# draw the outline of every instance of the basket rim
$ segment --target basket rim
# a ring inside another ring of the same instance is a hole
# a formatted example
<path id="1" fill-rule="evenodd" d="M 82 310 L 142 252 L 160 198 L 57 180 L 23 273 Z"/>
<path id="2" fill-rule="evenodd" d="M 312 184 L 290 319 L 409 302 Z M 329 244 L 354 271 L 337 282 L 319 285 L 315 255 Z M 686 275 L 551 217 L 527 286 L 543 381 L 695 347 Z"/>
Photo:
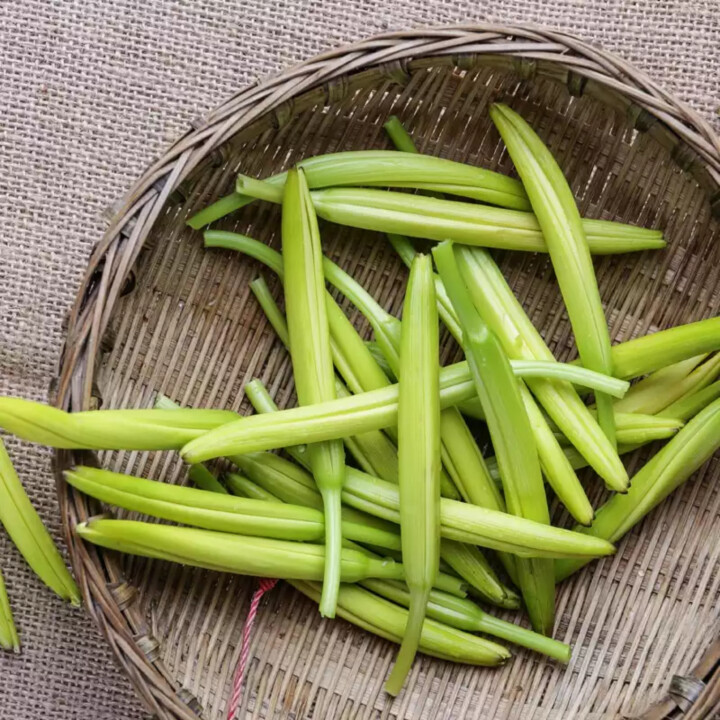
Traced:
<path id="1" fill-rule="evenodd" d="M 328 51 L 243 88 L 199 120 L 141 175 L 121 201 L 107 210 L 108 228 L 94 249 L 67 319 L 67 328 L 58 368 L 55 405 L 67 409 L 84 409 L 90 406 L 94 367 L 101 340 L 126 278 L 154 224 L 172 193 L 182 188 L 182 183 L 220 152 L 225 142 L 263 117 L 274 113 L 278 121 L 293 109 L 293 98 L 319 89 L 330 103 L 345 79 L 362 71 L 382 72 L 392 78 L 406 76 L 413 62 L 442 59 L 461 68 L 479 56 L 509 58 L 522 78 L 534 76 L 538 64 L 547 63 L 564 71 L 568 85 L 588 82 L 629 99 L 636 129 L 646 130 L 658 119 L 665 135 L 675 139 L 673 148 L 693 154 L 684 167 L 694 166 L 710 181 L 712 203 L 720 208 L 720 140 L 710 123 L 626 60 L 568 32 L 530 24 L 474 23 L 389 32 Z M 198 718 L 196 701 L 174 682 L 173 675 L 156 654 L 157 644 L 133 603 L 134 590 L 121 576 L 115 561 L 97 548 L 85 545 L 72 531 L 74 524 L 92 515 L 86 498 L 65 483 L 61 472 L 73 462 L 73 452 L 55 452 L 56 484 L 64 535 L 73 569 L 87 609 L 146 707 L 159 718 Z M 700 678 L 709 674 L 720 657 L 720 640 L 711 647 L 692 673 Z M 720 670 L 707 684 L 707 691 L 720 688 Z M 654 709 L 676 707 L 673 700 L 659 702 Z M 666 715 L 651 712 L 642 717 L 660 718 Z"/>

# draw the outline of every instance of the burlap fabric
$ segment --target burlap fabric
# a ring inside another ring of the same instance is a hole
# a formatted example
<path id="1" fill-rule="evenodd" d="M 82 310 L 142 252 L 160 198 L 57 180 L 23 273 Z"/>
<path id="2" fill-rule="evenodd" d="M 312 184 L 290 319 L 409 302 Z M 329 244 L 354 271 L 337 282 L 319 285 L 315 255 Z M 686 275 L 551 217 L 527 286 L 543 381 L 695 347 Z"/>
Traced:
<path id="1" fill-rule="evenodd" d="M 715 116 L 720 94 L 720 13 L 717 0 L 574 0 L 496 0 L 479 4 L 447 0 L 392 2 L 341 0 L 320 3 L 214 0 L 133 2 L 129 0 L 55 1 L 2 0 L 0 8 L 0 393 L 46 400 L 61 346 L 63 319 L 92 246 L 103 232 L 103 210 L 124 193 L 134 178 L 192 121 L 239 87 L 325 49 L 375 32 L 427 24 L 452 23 L 482 19 L 538 22 L 561 27 L 598 42 L 639 65 L 708 117 Z M 94 718 L 98 720 L 142 717 L 143 713 L 128 684 L 113 665 L 111 654 L 82 611 L 70 610 L 43 588 L 0 532 L 0 557 L 23 643 L 21 656 L 0 656 L 0 720 Z M 9 448 L 31 495 L 50 528 L 57 532 L 58 522 L 49 451 L 10 441 Z"/>

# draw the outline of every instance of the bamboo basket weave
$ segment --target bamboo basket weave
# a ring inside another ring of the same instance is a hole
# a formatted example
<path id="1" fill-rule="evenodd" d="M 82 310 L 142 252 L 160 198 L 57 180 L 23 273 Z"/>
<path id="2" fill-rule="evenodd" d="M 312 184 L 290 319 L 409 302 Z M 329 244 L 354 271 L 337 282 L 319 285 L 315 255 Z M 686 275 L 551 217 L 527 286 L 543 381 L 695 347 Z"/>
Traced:
<path id="1" fill-rule="evenodd" d="M 281 406 L 294 403 L 289 361 L 247 288 L 260 267 L 245 258 L 203 249 L 200 235 L 185 227 L 187 215 L 232 190 L 237 170 L 265 177 L 306 156 L 340 150 L 389 147 L 381 123 L 393 112 L 405 122 L 424 152 L 512 172 L 512 166 L 487 115 L 488 103 L 501 98 L 522 113 L 551 147 L 570 181 L 583 215 L 663 228 L 669 241 L 668 251 L 597 259 L 597 273 L 614 342 L 717 314 L 720 303 L 720 142 L 707 123 L 623 60 L 567 34 L 528 26 L 479 25 L 388 34 L 325 54 L 244 90 L 197 123 L 140 177 L 125 199 L 108 212 L 109 230 L 97 244 L 69 319 L 57 387 L 57 405 L 73 409 L 150 406 L 158 391 L 186 405 L 224 407 L 249 412 L 242 385 L 253 376 L 263 378 Z M 277 718 L 657 718 L 682 716 L 693 720 L 720 716 L 720 677 L 718 537 L 720 463 L 715 458 L 622 541 L 617 555 L 591 565 L 558 589 L 556 636 L 574 645 L 574 658 L 567 668 L 516 649 L 511 664 L 496 670 L 465 667 L 419 656 L 403 693 L 394 702 L 381 689 L 396 648 L 341 621 L 324 622 L 310 602 L 282 583 L 263 601 L 254 634 L 240 717 Z M 78 459 L 70 452 L 57 454 L 58 492 L 72 564 L 89 610 L 152 715 L 161 719 L 223 718 L 253 580 L 121 556 L 86 545 L 73 535 L 72 526 L 102 509 L 63 483 L 59 473 Z M 324 225 L 321 229 L 325 250 L 393 311 L 399 311 L 407 273 L 380 235 Z M 503 270 L 531 317 L 561 360 L 573 355 L 571 331 L 546 256 L 497 254 Z M 176 454 L 123 452 L 99 454 L 105 467 L 173 482 L 186 481 Z M 278 209 L 257 202 L 218 224 L 278 245 Z M 601 484 L 589 474 L 583 478 L 594 505 L 603 500 Z M 648 456 L 640 451 L 629 460 L 631 473 Z M 345 306 L 358 327 L 368 331 L 351 307 Z M 458 351 L 446 337 L 446 359 Z"/>

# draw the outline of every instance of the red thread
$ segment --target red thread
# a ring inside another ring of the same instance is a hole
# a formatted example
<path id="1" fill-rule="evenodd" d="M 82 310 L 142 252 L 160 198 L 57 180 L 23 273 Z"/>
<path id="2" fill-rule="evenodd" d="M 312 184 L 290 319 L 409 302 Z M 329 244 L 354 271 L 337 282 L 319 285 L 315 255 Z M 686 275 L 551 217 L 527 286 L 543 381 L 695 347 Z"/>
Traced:
<path id="1" fill-rule="evenodd" d="M 258 587 L 253 594 L 243 629 L 241 652 L 233 683 L 232 691 L 228 706 L 227 720 L 234 720 L 238 710 L 242 693 L 243 683 L 249 651 L 251 631 L 256 617 L 260 601 L 264 594 L 275 586 L 278 580 L 263 578 L 258 580 Z"/>

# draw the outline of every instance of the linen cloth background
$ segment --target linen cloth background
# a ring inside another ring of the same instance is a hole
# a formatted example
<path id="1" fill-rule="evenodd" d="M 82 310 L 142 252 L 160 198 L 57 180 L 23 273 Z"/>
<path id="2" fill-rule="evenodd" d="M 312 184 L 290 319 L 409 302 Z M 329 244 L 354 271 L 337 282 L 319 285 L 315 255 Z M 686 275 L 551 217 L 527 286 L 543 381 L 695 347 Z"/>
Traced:
<path id="1" fill-rule="evenodd" d="M 569 30 L 625 56 L 716 123 L 720 94 L 720 0 L 490 0 L 480 3 L 457 0 L 141 0 L 0 0 L 0 393 L 46 401 L 61 346 L 63 318 L 73 298 L 90 250 L 104 230 L 102 213 L 195 117 L 204 114 L 240 87 L 326 49 L 382 31 L 482 19 L 509 22 L 532 21 Z M 42 587 L 0 531 L 0 559 L 23 644 L 22 654 L 0 656 L 0 720 L 138 719 L 144 714 L 128 682 L 115 667 L 109 650 L 83 611 L 69 608 Z M 56 536 L 59 528 L 49 451 L 11 440 L 8 446 L 33 501 Z"/>

